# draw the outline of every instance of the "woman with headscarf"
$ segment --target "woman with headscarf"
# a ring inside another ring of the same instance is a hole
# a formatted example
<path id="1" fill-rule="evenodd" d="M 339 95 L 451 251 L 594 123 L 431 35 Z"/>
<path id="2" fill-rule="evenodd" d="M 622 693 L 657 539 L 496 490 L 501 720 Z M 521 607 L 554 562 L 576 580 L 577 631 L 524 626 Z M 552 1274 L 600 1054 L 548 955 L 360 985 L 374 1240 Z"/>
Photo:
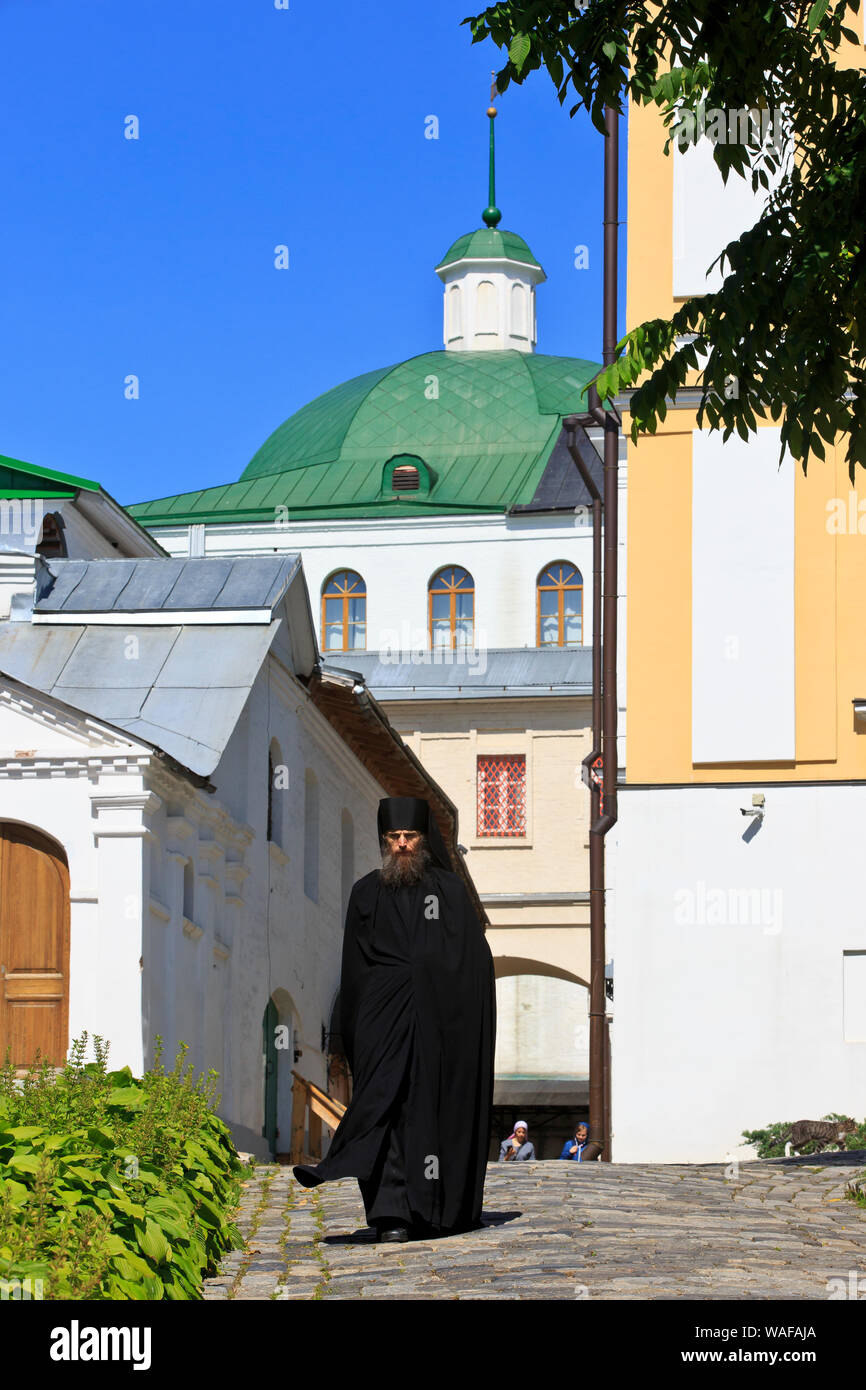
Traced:
<path id="1" fill-rule="evenodd" d="M 500 1144 L 499 1162 L 522 1161 L 535 1159 L 534 1145 L 528 1141 L 528 1126 L 524 1120 L 516 1120 L 513 1132 Z"/>
<path id="2" fill-rule="evenodd" d="M 495 987 L 492 955 L 462 879 L 454 871 L 427 801 L 399 796 L 380 801 L 378 825 L 384 864 L 355 883 L 348 903 L 342 957 L 340 1013 L 343 1042 L 353 1081 L 353 1095 L 324 1159 L 316 1165 L 295 1165 L 295 1177 L 306 1187 L 349 1175 L 358 1179 L 368 1221 L 382 1240 L 404 1240 L 413 1235 L 448 1234 L 479 1227 L 491 1120 L 495 1031 Z"/>

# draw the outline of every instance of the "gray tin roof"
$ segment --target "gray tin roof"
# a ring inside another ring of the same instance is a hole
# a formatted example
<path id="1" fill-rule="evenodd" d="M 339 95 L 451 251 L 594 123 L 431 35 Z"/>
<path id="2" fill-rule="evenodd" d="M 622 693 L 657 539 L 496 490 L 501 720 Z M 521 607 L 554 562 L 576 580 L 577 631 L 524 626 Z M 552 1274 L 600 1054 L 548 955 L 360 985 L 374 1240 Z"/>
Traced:
<path id="1" fill-rule="evenodd" d="M 272 610 L 285 593 L 302 562 L 299 553 L 267 557 L 167 559 L 50 560 L 38 564 L 34 611 L 40 614 L 175 611 L 205 610 L 217 612 L 240 609 Z"/>
<path id="2" fill-rule="evenodd" d="M 446 650 L 417 652 L 413 661 L 411 652 L 323 652 L 323 666 L 359 674 L 377 699 L 442 699 L 591 694 L 592 684 L 592 647 L 583 646 L 572 648 L 553 648 L 482 649 L 451 653 Z"/>
<path id="3" fill-rule="evenodd" d="M 133 623 L 116 626 L 73 624 L 54 627 L 17 621 L 0 622 L 0 672 L 159 748 L 194 773 L 208 777 L 217 767 L 281 620 L 263 624 L 221 624 L 217 626 L 137 626 Z M 128 563 L 163 566 L 173 562 L 158 560 Z M 127 565 L 127 561 L 106 561 L 107 565 Z"/>

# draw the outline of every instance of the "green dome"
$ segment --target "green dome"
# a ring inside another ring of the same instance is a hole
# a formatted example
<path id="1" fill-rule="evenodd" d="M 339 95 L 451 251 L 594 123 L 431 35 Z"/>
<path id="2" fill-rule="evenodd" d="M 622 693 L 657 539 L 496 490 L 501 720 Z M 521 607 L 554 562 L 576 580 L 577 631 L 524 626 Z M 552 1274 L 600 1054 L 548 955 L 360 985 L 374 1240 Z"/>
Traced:
<path id="1" fill-rule="evenodd" d="M 275 507 L 287 507 L 291 519 L 418 514 L 419 510 L 442 513 L 495 511 L 530 501 L 559 435 L 563 416 L 587 409 L 582 387 L 598 373 L 598 364 L 580 359 L 507 350 L 475 352 L 439 350 L 358 376 L 324 393 L 287 418 L 261 446 L 237 482 L 132 506 L 128 510 L 145 525 L 213 521 L 273 520 Z M 414 494 L 395 492 L 388 483 L 398 454 L 419 462 L 425 486 Z"/>
<path id="2" fill-rule="evenodd" d="M 462 259 L 508 259 L 541 268 L 527 244 L 520 236 L 512 232 L 488 227 L 464 235 L 457 239 L 449 249 L 442 261 L 434 268 L 438 271 Z"/>
<path id="3" fill-rule="evenodd" d="M 398 452 L 418 455 L 434 467 L 451 467 L 458 457 L 496 456 L 539 449 L 564 414 L 587 408 L 580 389 L 598 370 L 596 364 L 577 359 L 523 353 L 515 350 L 463 352 L 439 350 L 352 379 L 318 397 L 288 418 L 263 444 L 241 476 L 242 481 L 326 463 L 384 463 Z"/>

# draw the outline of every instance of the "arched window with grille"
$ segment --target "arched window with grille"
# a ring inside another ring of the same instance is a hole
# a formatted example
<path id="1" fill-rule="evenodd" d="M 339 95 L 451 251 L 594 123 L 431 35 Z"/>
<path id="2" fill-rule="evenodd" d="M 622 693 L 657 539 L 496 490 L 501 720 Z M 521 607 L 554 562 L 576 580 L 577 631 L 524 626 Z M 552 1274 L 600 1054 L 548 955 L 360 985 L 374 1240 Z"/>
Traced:
<path id="1" fill-rule="evenodd" d="M 449 566 L 438 571 L 431 580 L 428 588 L 429 596 L 429 628 L 431 648 L 446 647 L 452 649 L 472 646 L 474 635 L 474 582 L 472 577 L 464 568 Z"/>
<path id="2" fill-rule="evenodd" d="M 582 616 L 583 610 L 583 582 L 581 572 L 570 562 L 559 561 L 547 566 L 540 574 L 537 581 L 537 645 L 567 647 L 581 645 L 583 640 Z"/>
<path id="3" fill-rule="evenodd" d="M 366 589 L 364 579 L 356 572 L 346 570 L 335 573 L 323 586 L 322 597 L 322 651 L 338 651 L 364 650 L 366 646 Z"/>

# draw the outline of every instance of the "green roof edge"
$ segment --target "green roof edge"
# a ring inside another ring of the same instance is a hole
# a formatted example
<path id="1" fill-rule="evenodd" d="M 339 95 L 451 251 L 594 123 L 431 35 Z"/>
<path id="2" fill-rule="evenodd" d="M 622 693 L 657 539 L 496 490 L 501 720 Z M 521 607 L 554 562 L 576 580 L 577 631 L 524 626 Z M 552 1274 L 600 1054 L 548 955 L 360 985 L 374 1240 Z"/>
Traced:
<path id="1" fill-rule="evenodd" d="M 7 467 L 14 471 L 20 472 L 53 481 L 66 484 L 71 487 L 97 492 L 101 490 L 101 485 L 94 481 L 48 469 L 17 459 L 6 456 L 0 455 L 0 467 Z"/>

